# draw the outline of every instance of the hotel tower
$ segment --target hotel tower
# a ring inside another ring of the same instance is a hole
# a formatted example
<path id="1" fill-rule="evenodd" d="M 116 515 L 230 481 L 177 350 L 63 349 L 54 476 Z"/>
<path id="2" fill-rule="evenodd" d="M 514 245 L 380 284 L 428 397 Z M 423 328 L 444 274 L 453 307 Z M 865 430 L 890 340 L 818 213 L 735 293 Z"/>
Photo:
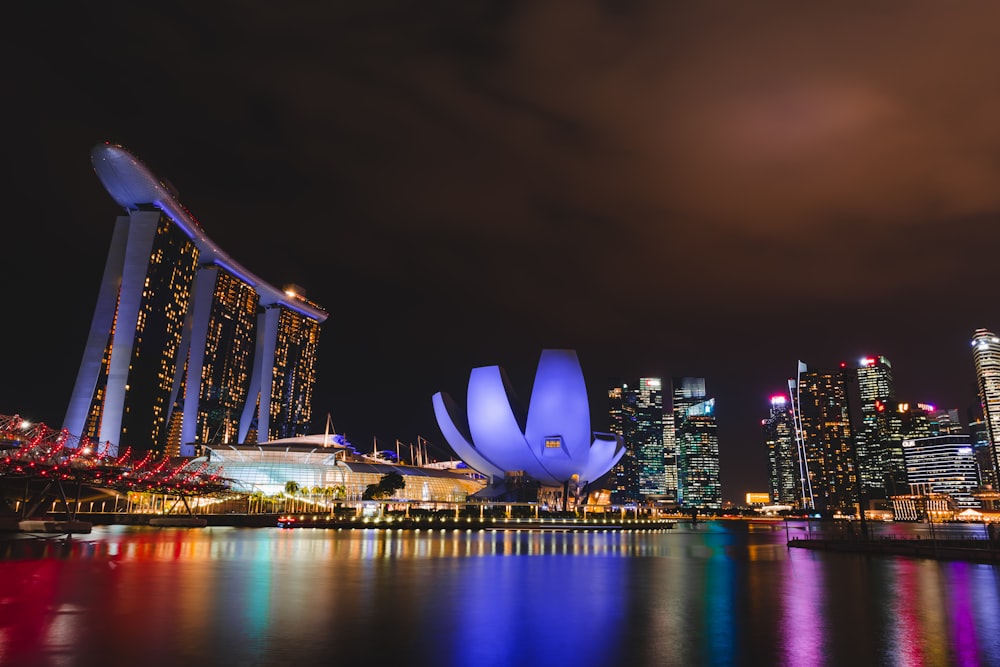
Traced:
<path id="1" fill-rule="evenodd" d="M 259 442 L 305 434 L 309 428 L 320 325 L 328 313 L 293 289 L 279 290 L 256 277 L 217 247 L 179 200 L 173 188 L 153 175 L 139 160 L 118 145 L 100 144 L 90 152 L 95 172 L 110 195 L 126 212 L 117 218 L 85 350 L 64 423 L 70 433 L 100 444 L 110 443 L 112 451 L 193 456 L 197 445 Z"/>
<path id="2" fill-rule="evenodd" d="M 1000 338 L 996 334 L 985 329 L 976 329 L 971 342 L 979 396 L 989 442 L 990 464 L 992 468 L 991 475 L 983 475 L 997 480 L 1000 469 Z"/>

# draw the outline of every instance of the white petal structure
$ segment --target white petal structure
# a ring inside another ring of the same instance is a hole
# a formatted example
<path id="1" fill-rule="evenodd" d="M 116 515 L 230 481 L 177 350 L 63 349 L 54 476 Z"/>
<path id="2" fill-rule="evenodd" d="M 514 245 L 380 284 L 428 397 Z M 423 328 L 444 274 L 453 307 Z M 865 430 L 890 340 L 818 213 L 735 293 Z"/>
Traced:
<path id="1" fill-rule="evenodd" d="M 458 457 L 474 469 L 493 479 L 502 479 L 506 472 L 521 471 L 544 485 L 555 486 L 573 480 L 582 485 L 595 480 L 607 473 L 624 455 L 622 439 L 617 435 L 591 432 L 589 406 L 584 378 L 575 350 L 543 350 L 537 369 L 525 425 L 518 417 L 504 373 L 498 365 L 472 369 L 468 385 L 466 420 L 459 407 L 447 394 L 437 393 L 432 398 L 436 418 L 442 433 Z"/>

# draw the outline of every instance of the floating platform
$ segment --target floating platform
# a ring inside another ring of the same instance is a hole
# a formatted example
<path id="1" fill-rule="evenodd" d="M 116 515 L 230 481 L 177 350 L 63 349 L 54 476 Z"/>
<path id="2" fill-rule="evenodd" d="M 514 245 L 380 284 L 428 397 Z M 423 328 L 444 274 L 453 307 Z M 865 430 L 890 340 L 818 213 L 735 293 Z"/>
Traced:
<path id="1" fill-rule="evenodd" d="M 48 520 L 40 519 L 27 519 L 18 522 L 18 530 L 22 532 L 58 534 L 70 534 L 68 533 L 80 534 L 91 533 L 92 525 L 90 522 L 82 521 Z"/>
<path id="2" fill-rule="evenodd" d="M 806 539 L 794 538 L 788 541 L 788 546 L 816 550 L 882 555 L 904 556 L 942 560 L 957 560 L 984 563 L 1000 563 L 1000 544 L 986 540 L 964 539 L 922 539 L 900 538 L 868 539 Z"/>
<path id="3" fill-rule="evenodd" d="M 207 519 L 199 517 L 189 516 L 158 516 L 149 518 L 148 525 L 158 527 L 205 527 L 207 524 Z"/>

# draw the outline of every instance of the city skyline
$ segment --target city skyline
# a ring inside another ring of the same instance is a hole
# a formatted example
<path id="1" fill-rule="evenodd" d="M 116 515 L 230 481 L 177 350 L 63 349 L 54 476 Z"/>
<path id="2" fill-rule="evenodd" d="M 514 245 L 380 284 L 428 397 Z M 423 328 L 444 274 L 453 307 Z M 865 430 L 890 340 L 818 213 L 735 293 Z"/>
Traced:
<path id="1" fill-rule="evenodd" d="M 820 3 L 772 11 L 734 3 L 715 8 L 632 5 L 614 10 L 558 1 L 541 6 L 439 8 L 422 16 L 395 5 L 246 12 L 235 24 L 225 12 L 193 20 L 177 8 L 70 6 L 58 25 L 34 15 L 14 38 L 14 48 L 30 55 L 11 73 L 18 100 L 10 141 L 19 168 L 11 175 L 5 285 L 18 324 L 5 331 L 3 410 L 58 425 L 67 409 L 119 207 L 103 190 L 89 163 L 89 148 L 104 140 L 122 144 L 170 182 L 218 245 L 271 284 L 294 283 L 329 310 L 317 367 L 313 425 L 321 431 L 326 415 L 358 445 L 428 437 L 442 457 L 449 452 L 433 421 L 433 392 L 463 393 L 470 368 L 499 362 L 524 391 L 542 348 L 577 349 L 589 392 L 593 430 L 607 430 L 607 388 L 612 377 L 705 377 L 715 399 L 723 496 L 730 501 L 768 488 L 767 450 L 759 423 L 801 360 L 818 369 L 883 355 L 892 362 L 896 396 L 964 411 L 978 402 L 970 343 L 974 330 L 1000 328 L 1000 311 L 987 300 L 994 277 L 987 249 L 1000 243 L 1000 175 L 991 156 L 1000 146 L 995 125 L 997 46 L 991 32 L 1000 8 L 915 3 L 875 10 Z"/>

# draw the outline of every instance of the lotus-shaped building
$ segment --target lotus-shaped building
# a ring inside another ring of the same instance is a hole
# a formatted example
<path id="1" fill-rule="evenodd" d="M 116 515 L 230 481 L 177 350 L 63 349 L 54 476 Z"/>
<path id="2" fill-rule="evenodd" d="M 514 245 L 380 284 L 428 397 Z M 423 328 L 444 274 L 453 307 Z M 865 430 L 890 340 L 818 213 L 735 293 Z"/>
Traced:
<path id="1" fill-rule="evenodd" d="M 458 457 L 471 467 L 490 478 L 491 482 L 503 480 L 508 473 L 521 473 L 544 486 L 563 486 L 571 482 L 579 489 L 603 476 L 620 460 L 625 450 L 619 435 L 591 432 L 589 403 L 583 374 L 575 350 L 543 350 L 537 369 L 526 417 L 522 418 L 519 407 L 511 403 L 511 392 L 504 372 L 498 365 L 472 369 L 468 383 L 466 420 L 459 407 L 449 395 L 439 392 L 432 397 L 435 415 L 442 433 Z"/>

